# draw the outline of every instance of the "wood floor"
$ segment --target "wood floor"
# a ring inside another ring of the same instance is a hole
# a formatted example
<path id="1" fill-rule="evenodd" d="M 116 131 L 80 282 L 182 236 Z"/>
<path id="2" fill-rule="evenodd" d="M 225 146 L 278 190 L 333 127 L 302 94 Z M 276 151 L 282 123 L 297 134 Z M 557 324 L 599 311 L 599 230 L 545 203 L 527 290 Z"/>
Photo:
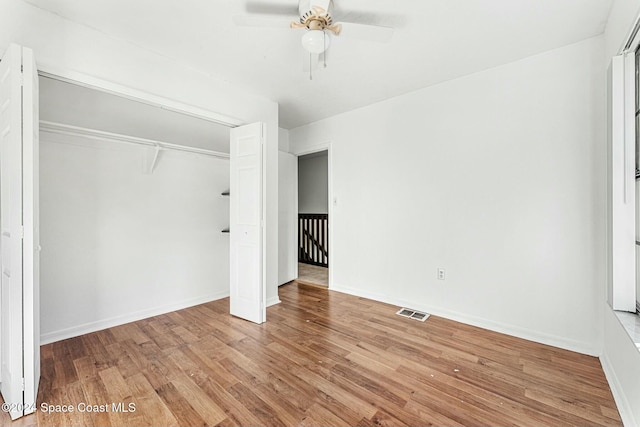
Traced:
<path id="1" fill-rule="evenodd" d="M 76 413 L 37 413 L 12 423 L 16 425 L 62 426 L 216 425 L 223 426 L 545 426 L 618 426 L 622 424 L 598 359 L 452 322 L 432 315 L 425 323 L 394 315 L 396 307 L 293 282 L 280 288 L 281 304 L 268 308 L 268 323 L 257 325 L 229 316 L 226 299 L 47 345 L 42 348 L 42 375 L 39 405 L 74 405 Z M 77 412 L 82 405 L 108 405 L 108 412 Z M 135 412 L 115 412 L 111 404 L 123 403 L 124 409 L 135 404 Z M 4 412 L 0 419 L 2 425 L 12 424 Z"/>

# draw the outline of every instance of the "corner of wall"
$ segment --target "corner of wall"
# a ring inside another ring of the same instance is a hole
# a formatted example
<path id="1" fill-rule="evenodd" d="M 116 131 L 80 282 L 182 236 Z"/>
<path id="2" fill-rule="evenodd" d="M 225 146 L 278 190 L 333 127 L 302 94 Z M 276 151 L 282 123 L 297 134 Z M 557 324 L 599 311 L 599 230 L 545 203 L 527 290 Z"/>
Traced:
<path id="1" fill-rule="evenodd" d="M 268 307 L 281 303 L 281 299 L 280 301 L 278 294 L 274 297 L 268 298 L 266 302 L 266 307 Z"/>
<path id="2" fill-rule="evenodd" d="M 40 336 L 40 344 L 44 345 L 90 333 L 155 316 L 175 311 L 221 299 L 229 296 L 228 292 L 211 294 L 176 302 L 170 304 L 123 315 L 86 323 L 61 330 L 45 333 Z"/>
<path id="3" fill-rule="evenodd" d="M 289 130 L 282 128 L 278 128 L 279 144 L 278 143 L 279 151 L 287 152 L 290 152 L 290 143 Z"/>
<path id="4" fill-rule="evenodd" d="M 626 398 L 623 388 L 616 374 L 613 366 L 606 353 L 599 357 L 601 365 L 606 378 L 612 393 L 624 426 L 635 426 L 639 425 L 635 421 L 630 404 Z"/>

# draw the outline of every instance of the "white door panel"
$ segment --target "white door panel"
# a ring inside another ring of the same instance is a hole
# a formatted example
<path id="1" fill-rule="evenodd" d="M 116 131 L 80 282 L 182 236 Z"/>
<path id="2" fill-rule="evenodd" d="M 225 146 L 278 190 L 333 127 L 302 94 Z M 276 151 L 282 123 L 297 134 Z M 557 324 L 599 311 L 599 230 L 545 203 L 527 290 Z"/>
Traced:
<path id="1" fill-rule="evenodd" d="M 240 209 L 238 213 L 238 221 L 239 225 L 251 227 L 259 223 L 261 206 L 260 205 L 260 192 L 256 193 L 255 188 L 260 186 L 260 179 L 259 172 L 252 166 L 238 165 L 237 178 L 237 184 L 238 200 Z M 247 162 L 238 161 L 241 164 Z"/>
<path id="2" fill-rule="evenodd" d="M 22 107 L 21 68 L 22 54 L 20 46 L 10 45 L 0 63 L 0 97 L 2 104 L 2 110 L 0 118 L 0 127 L 2 131 L 2 139 L 0 143 L 0 219 L 3 231 L 0 240 L 2 272 L 1 285 L 1 306 L 2 324 L 1 338 L 2 380 L 1 389 L 4 401 L 14 407 L 10 414 L 12 419 L 22 416 L 22 411 L 18 411 L 18 407 L 23 405 L 22 386 L 23 371 L 22 324 L 22 175 L 21 167 L 22 123 Z"/>
<path id="3" fill-rule="evenodd" d="M 39 227 L 39 124 L 38 77 L 33 52 L 29 49 L 23 49 L 22 61 L 23 65 L 23 139 L 22 143 L 23 211 L 24 238 L 23 243 L 23 295 L 24 373 L 25 383 L 24 396 L 25 406 L 24 415 L 35 412 L 37 394 L 40 376 L 40 334 L 39 315 L 40 311 L 39 300 L 39 260 L 40 256 Z"/>
<path id="4" fill-rule="evenodd" d="M 258 323 L 264 322 L 264 309 L 262 229 L 262 149 L 263 123 L 253 124 L 231 129 L 230 164 L 230 311 L 232 315 Z"/>
<path id="5" fill-rule="evenodd" d="M 2 230 L 0 237 L 0 261 L 2 272 L 0 276 L 0 333 L 1 381 L 0 390 L 4 400 L 12 408 L 9 412 L 12 419 L 34 411 L 40 368 L 39 341 L 39 307 L 37 303 L 39 284 L 38 256 L 35 250 L 38 246 L 38 174 L 38 130 L 37 73 L 32 51 L 16 45 L 9 45 L 0 64 L 0 226 Z"/>

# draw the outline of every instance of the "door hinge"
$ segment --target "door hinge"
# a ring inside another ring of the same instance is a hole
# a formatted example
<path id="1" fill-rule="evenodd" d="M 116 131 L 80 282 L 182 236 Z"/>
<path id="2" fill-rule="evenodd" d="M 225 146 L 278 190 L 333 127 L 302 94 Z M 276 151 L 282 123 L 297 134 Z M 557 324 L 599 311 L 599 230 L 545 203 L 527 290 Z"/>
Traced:
<path id="1" fill-rule="evenodd" d="M 21 385 L 22 391 L 25 391 L 25 380 L 23 377 L 21 380 Z"/>
<path id="2" fill-rule="evenodd" d="M 24 239 L 24 234 L 25 236 L 24 230 L 24 226 L 21 226 L 20 229 L 20 238 L 23 239 Z"/>

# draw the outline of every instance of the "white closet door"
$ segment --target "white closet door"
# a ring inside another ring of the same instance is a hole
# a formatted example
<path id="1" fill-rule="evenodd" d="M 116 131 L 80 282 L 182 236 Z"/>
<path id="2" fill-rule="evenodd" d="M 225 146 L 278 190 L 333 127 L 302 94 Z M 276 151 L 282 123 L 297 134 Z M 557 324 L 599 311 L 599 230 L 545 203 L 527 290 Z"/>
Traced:
<path id="1" fill-rule="evenodd" d="M 37 74 L 31 50 L 10 44 L 0 63 L 0 265 L 0 320 L 1 392 L 12 419 L 34 411 L 40 368 L 39 343 L 39 309 L 38 302 L 39 274 L 37 250 L 38 198 L 37 158 L 38 152 Z"/>
<path id="2" fill-rule="evenodd" d="M 33 54 L 30 49 L 23 48 L 22 62 L 23 66 L 23 138 L 22 145 L 23 167 L 23 223 L 24 229 L 23 252 L 23 310 L 24 322 L 23 326 L 24 342 L 24 369 L 25 387 L 24 391 L 25 409 L 24 414 L 26 415 L 35 411 L 40 375 L 40 303 L 39 293 L 40 285 L 39 279 L 40 267 L 39 202 L 39 104 L 38 75 Z"/>
<path id="3" fill-rule="evenodd" d="M 262 189 L 263 185 L 262 160 L 263 123 L 256 123 L 231 129 L 230 158 L 230 314 L 257 323 L 265 322 L 264 311 L 263 255 L 262 240 Z"/>

